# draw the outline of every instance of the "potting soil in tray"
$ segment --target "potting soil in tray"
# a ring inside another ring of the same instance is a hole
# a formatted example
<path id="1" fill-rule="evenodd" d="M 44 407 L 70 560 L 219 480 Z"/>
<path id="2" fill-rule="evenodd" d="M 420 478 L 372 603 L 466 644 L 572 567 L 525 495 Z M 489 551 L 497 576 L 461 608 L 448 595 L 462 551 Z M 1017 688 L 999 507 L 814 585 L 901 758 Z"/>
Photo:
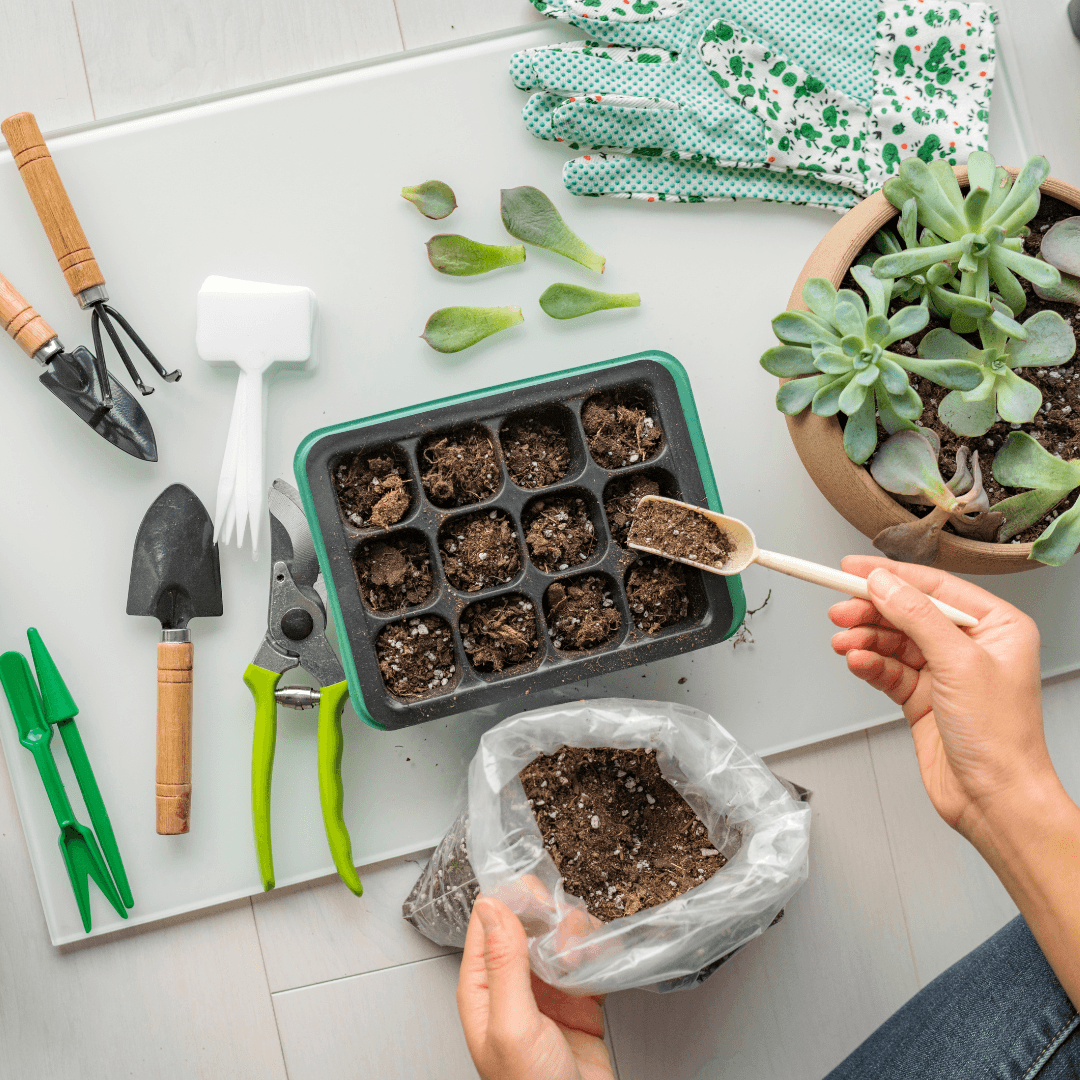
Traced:
<path id="1" fill-rule="evenodd" d="M 353 703 L 361 717 L 380 727 L 398 728 L 709 645 L 735 632 L 745 607 L 739 580 L 718 578 L 687 567 L 674 572 L 645 563 L 615 539 L 616 529 L 624 540 L 629 501 L 640 488 L 719 508 L 686 374 L 676 360 L 662 354 L 643 354 L 416 407 L 314 433 L 297 452 L 297 475 L 323 569 Z M 376 504 L 368 488 L 384 486 L 386 474 L 409 501 L 403 515 L 383 528 L 374 523 Z M 619 499 L 619 520 L 609 520 L 611 498 Z"/>
<path id="2" fill-rule="evenodd" d="M 710 879 L 727 861 L 712 845 L 705 826 L 679 793 L 662 777 L 654 750 L 562 747 L 552 755 L 540 755 L 518 774 L 534 812 L 546 849 L 562 875 L 566 892 L 583 900 L 592 915 L 604 922 L 669 901 Z"/>

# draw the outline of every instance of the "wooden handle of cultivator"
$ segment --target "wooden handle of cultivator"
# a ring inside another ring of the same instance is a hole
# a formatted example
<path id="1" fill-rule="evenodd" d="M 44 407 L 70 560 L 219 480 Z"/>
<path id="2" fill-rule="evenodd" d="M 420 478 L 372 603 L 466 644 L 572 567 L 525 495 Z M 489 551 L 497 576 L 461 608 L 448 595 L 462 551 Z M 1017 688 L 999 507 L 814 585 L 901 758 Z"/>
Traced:
<path id="1" fill-rule="evenodd" d="M 158 686 L 157 732 L 157 834 L 164 835 L 188 833 L 190 825 L 193 643 L 187 642 L 161 642 L 157 646 Z"/>
<path id="2" fill-rule="evenodd" d="M 105 279 L 100 270 L 33 114 L 25 111 L 9 117 L 0 124 L 1 129 L 72 293 L 76 297 L 88 288 L 104 285 Z"/>
<path id="3" fill-rule="evenodd" d="M 15 340 L 28 356 L 32 357 L 47 343 L 58 336 L 55 332 L 4 276 L 0 273 L 0 326 Z"/>

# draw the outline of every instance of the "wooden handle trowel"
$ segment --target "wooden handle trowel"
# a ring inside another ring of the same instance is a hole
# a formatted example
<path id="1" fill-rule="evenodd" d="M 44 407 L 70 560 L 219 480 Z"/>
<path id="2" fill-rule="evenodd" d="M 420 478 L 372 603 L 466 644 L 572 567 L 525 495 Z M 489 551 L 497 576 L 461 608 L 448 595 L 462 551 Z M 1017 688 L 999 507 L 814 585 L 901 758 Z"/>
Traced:
<path id="1" fill-rule="evenodd" d="M 157 762 L 157 832 L 164 835 L 186 833 L 190 829 L 193 647 L 187 625 L 193 617 L 220 616 L 223 611 L 218 549 L 213 540 L 214 525 L 199 498 L 184 485 L 175 484 L 164 491 L 146 512 L 135 540 L 126 611 L 130 615 L 148 615 L 159 619 L 162 629 L 158 652 Z"/>

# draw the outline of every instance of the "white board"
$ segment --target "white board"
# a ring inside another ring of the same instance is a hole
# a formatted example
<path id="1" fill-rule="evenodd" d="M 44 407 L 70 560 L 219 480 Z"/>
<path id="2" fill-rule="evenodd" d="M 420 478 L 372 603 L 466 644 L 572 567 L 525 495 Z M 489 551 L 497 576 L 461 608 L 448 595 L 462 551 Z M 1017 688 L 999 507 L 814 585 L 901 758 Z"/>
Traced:
<path id="1" fill-rule="evenodd" d="M 117 833 L 137 902 L 127 926 L 259 891 L 249 804 L 252 701 L 240 678 L 264 632 L 270 568 L 231 546 L 222 551 L 225 617 L 192 623 L 196 654 L 192 831 L 181 838 L 154 834 L 155 652 L 157 623 L 124 615 L 131 548 L 143 512 L 167 484 L 184 481 L 212 507 L 235 384 L 233 373 L 201 363 L 194 348 L 196 292 L 207 274 L 310 286 L 319 301 L 316 371 L 282 376 L 270 386 L 267 475 L 291 477 L 294 448 L 314 428 L 421 401 L 652 348 L 674 353 L 690 372 L 725 509 L 750 521 L 765 546 L 828 563 L 871 546 L 831 509 L 804 473 L 773 403 L 775 384 L 756 364 L 801 265 L 836 218 L 825 211 L 754 203 L 685 206 L 573 199 L 560 186 L 563 150 L 529 137 L 518 116 L 524 98 L 507 79 L 512 49 L 559 40 L 559 28 L 545 29 L 95 129 L 53 141 L 53 154 L 119 307 L 182 381 L 145 401 L 160 443 L 160 464 L 142 464 L 108 447 L 37 385 L 37 368 L 9 344 L 0 363 L 4 491 L 0 577 L 0 648 L 26 650 L 25 627 L 38 626 L 81 708 L 80 727 Z M 752 620 L 754 646 L 727 644 L 573 688 L 573 695 L 623 694 L 684 701 L 704 709 L 761 752 L 796 745 L 892 718 L 896 709 L 853 679 L 829 649 L 828 592 L 754 568 L 743 577 L 750 608 L 772 588 L 771 604 Z M 345 812 L 360 864 L 434 843 L 453 817 L 468 760 L 491 716 L 460 716 L 392 734 L 370 730 L 345 711 Z M 602 287 L 642 294 L 642 307 L 563 324 L 543 316 L 535 300 L 553 280 L 596 284 L 588 270 L 533 248 L 525 265 L 475 279 L 444 279 L 428 267 L 422 243 L 434 232 L 457 231 L 486 242 L 503 242 L 498 189 L 528 183 L 546 190 L 575 228 L 609 260 Z M 282 711 L 274 786 L 274 848 L 279 885 L 332 873 L 318 806 L 313 714 Z M 0 156 L 3 270 L 72 346 L 89 340 L 89 324 L 70 297 L 11 160 Z M 4 708 L 0 731 L 54 944 L 84 936 L 56 844 L 57 831 L 34 766 Z M 989 583 L 1043 623 L 1047 672 L 1078 666 L 1080 646 L 1064 629 L 1080 594 L 1077 566 Z M 522 305 L 525 324 L 453 358 L 436 354 L 417 338 L 431 310 L 455 303 Z M 456 190 L 461 208 L 446 222 L 429 222 L 397 195 L 401 185 L 444 178 Z M 1004 161 L 1019 157 L 1008 110 L 996 108 L 995 149 Z M 125 926 L 92 886 L 94 934 Z"/>

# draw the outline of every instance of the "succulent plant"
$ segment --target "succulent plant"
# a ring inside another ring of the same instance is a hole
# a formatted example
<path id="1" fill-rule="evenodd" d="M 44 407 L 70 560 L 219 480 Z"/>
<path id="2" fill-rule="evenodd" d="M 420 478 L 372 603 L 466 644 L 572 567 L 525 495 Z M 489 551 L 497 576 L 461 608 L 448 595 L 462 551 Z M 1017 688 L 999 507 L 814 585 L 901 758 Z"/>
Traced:
<path id="1" fill-rule="evenodd" d="M 937 557 L 941 529 L 950 521 L 958 532 L 984 540 L 993 540 L 1003 520 L 1001 513 L 989 513 L 989 499 L 984 487 L 977 452 L 969 458 L 968 447 L 962 446 L 957 450 L 954 474 L 946 484 L 939 470 L 940 441 L 930 430 L 903 430 L 892 435 L 881 447 L 870 466 L 871 475 L 881 487 L 912 503 L 935 506 L 928 516 L 884 529 L 873 540 L 873 544 L 886 555 L 899 561 L 931 565 Z"/>
<path id="2" fill-rule="evenodd" d="M 792 379 L 781 386 L 776 399 L 778 409 L 788 415 L 799 414 L 809 405 L 817 415 L 829 416 L 845 412 L 844 447 L 849 457 L 859 465 L 869 459 L 877 445 L 877 414 L 888 433 L 911 427 L 923 410 L 923 403 L 908 381 L 907 370 L 949 389 L 975 389 L 983 376 L 977 364 L 963 359 L 923 359 L 888 351 L 889 345 L 924 328 L 930 315 L 924 306 L 908 306 L 887 317 L 893 282 L 876 278 L 867 267 L 855 265 L 850 272 L 868 296 L 869 311 L 861 296 L 851 290 L 837 290 L 824 278 L 810 278 L 802 291 L 810 312 L 788 311 L 777 316 L 771 325 L 782 344 L 764 352 L 760 364 L 773 375 Z"/>
<path id="3" fill-rule="evenodd" d="M 432 219 L 441 219 L 447 217 L 457 206 L 455 194 L 449 186 L 441 181 L 431 180 L 415 186 L 402 188 L 401 196 L 414 204 L 423 215 Z"/>
<path id="4" fill-rule="evenodd" d="M 1057 302 L 1080 304 L 1080 217 L 1075 216 L 1057 222 L 1045 233 L 1041 242 L 1039 257 L 1058 269 L 1062 279 L 1058 285 L 1048 287 L 1034 286 L 1034 290 L 1041 299 Z"/>
<path id="5" fill-rule="evenodd" d="M 899 165 L 899 175 L 886 181 L 883 190 L 890 203 L 902 210 L 913 199 L 917 221 L 930 231 L 935 242 L 910 246 L 903 252 L 883 255 L 874 262 L 874 273 L 883 278 L 904 278 L 942 263 L 955 267 L 961 276 L 959 294 L 990 304 L 993 287 L 1015 317 L 1026 307 L 1026 298 L 1016 274 L 1045 289 L 1060 284 L 1057 268 L 1023 253 L 1023 236 L 1027 234 L 1026 225 L 1041 205 L 1039 187 L 1049 174 L 1049 165 L 1044 157 L 1031 157 L 1014 182 L 1008 171 L 996 166 L 992 154 L 975 150 L 968 158 L 969 193 L 964 198 L 954 173 L 945 160 L 927 164 L 916 156 L 904 159 Z M 961 333 L 975 330 L 974 317 L 957 311 L 951 315 L 951 329 Z M 999 321 L 999 312 L 988 311 L 985 317 Z"/>
<path id="6" fill-rule="evenodd" d="M 500 246 L 483 244 L 457 234 L 438 234 L 431 237 L 426 245 L 428 256 L 432 266 L 441 273 L 454 276 L 471 276 L 489 272 L 496 269 L 525 262 L 526 253 L 523 245 Z"/>
<path id="7" fill-rule="evenodd" d="M 993 461 L 993 477 L 1004 486 L 1031 489 L 1007 498 L 993 508 L 1004 515 L 1004 522 L 998 538 L 1004 542 L 1019 534 L 1043 517 L 1080 485 L 1080 461 L 1066 461 L 1050 453 L 1026 432 L 1012 431 Z M 1034 543 L 1031 558 L 1051 566 L 1060 566 L 1070 558 L 1080 544 L 1080 499 L 1051 523 Z"/>
<path id="8" fill-rule="evenodd" d="M 580 239 L 567 225 L 548 197 L 536 188 L 528 185 L 501 191 L 501 214 L 504 225 L 508 232 L 517 239 L 561 254 L 599 273 L 603 273 L 605 260 Z"/>
<path id="9" fill-rule="evenodd" d="M 564 283 L 555 283 L 547 288 L 539 299 L 540 306 L 550 317 L 563 320 L 574 318 L 600 310 L 641 306 L 639 293 L 618 294 L 599 291 L 576 285 Z"/>
<path id="10" fill-rule="evenodd" d="M 459 352 L 493 334 L 524 322 L 520 307 L 476 307 L 456 306 L 437 310 L 428 319 L 421 337 L 435 350 L 445 353 Z"/>
<path id="11" fill-rule="evenodd" d="M 1031 423 L 1042 404 L 1042 394 L 1038 387 L 1019 376 L 1015 368 L 1059 366 L 1073 357 L 1076 346 L 1073 331 L 1061 316 L 1049 309 L 1032 316 L 1021 326 L 1008 319 L 1014 328 L 1011 334 L 989 319 L 981 320 L 978 329 L 983 349 L 978 349 L 948 329 L 939 327 L 927 333 L 919 344 L 919 356 L 928 359 L 955 358 L 969 360 L 981 365 L 982 379 L 978 386 L 968 391 L 952 391 L 939 403 L 938 416 L 956 434 L 967 437 L 981 436 L 987 432 L 999 416 L 1009 423 Z"/>

